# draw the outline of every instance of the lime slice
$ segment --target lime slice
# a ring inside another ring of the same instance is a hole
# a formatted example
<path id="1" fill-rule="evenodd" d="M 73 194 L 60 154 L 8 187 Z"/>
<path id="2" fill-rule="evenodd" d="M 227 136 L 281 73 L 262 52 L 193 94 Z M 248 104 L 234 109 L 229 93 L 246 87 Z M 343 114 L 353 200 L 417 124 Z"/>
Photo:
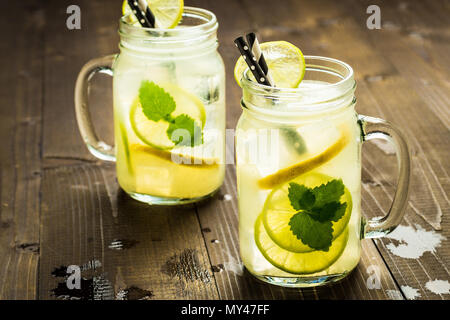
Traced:
<path id="1" fill-rule="evenodd" d="M 309 152 L 304 159 L 297 163 L 282 169 L 281 169 L 274 173 L 266 176 L 258 180 L 258 186 L 263 189 L 271 189 L 289 181 L 322 165 L 330 160 L 340 153 L 350 140 L 350 134 L 349 130 L 345 125 L 339 128 L 340 135 L 334 142 L 321 151 L 314 153 Z"/>
<path id="2" fill-rule="evenodd" d="M 260 47 L 268 66 L 269 72 L 273 79 L 276 87 L 285 88 L 296 88 L 303 78 L 305 71 L 305 61 L 301 50 L 289 42 L 283 41 L 275 41 L 271 42 L 266 42 L 261 44 Z M 239 86 L 244 73 L 248 68 L 248 66 L 241 55 L 236 64 L 234 70 L 234 77 Z M 254 80 L 254 76 L 250 73 L 251 80 Z"/>
<path id="3" fill-rule="evenodd" d="M 307 252 L 315 250 L 304 244 L 295 236 L 290 229 L 289 221 L 296 212 L 292 207 L 288 195 L 289 182 L 272 191 L 266 199 L 262 214 L 262 219 L 266 230 L 271 239 L 280 247 L 291 252 Z M 350 218 L 352 210 L 352 198 L 350 193 L 346 187 L 344 194 L 340 199 L 341 203 L 347 202 L 347 208 L 342 218 L 336 222 L 333 222 L 333 239 L 339 237 L 346 227 Z M 333 178 L 323 174 L 314 172 L 302 175 L 291 181 L 307 187 L 312 188 L 325 184 Z"/>
<path id="4" fill-rule="evenodd" d="M 337 238 L 332 243 L 328 252 L 320 251 L 314 251 L 302 253 L 296 253 L 283 249 L 275 244 L 269 236 L 265 229 L 262 219 L 262 215 L 260 215 L 255 222 L 255 240 L 256 244 L 263 255 L 269 262 L 278 268 L 289 273 L 296 274 L 311 274 L 324 270 L 333 264 L 340 256 L 345 249 L 348 238 L 348 228 Z"/>
<path id="5" fill-rule="evenodd" d="M 151 10 L 155 17 L 156 23 L 156 27 L 164 29 L 168 28 L 172 28 L 176 27 L 181 20 L 184 7 L 184 3 L 183 0 L 146 0 Z M 127 14 L 132 13 L 132 9 L 128 5 L 127 0 L 123 0 L 122 9 L 123 16 Z M 131 21 L 137 22 L 137 21 L 134 15 L 130 16 Z"/>
<path id="6" fill-rule="evenodd" d="M 142 107 L 137 96 L 131 107 L 130 114 L 130 122 L 133 130 L 140 140 L 151 147 L 163 150 L 173 149 L 175 145 L 169 138 L 167 134 L 169 123 L 165 121 L 161 120 L 157 122 L 148 119 L 142 111 Z M 175 118 L 177 116 L 183 114 L 187 115 L 190 117 L 203 129 L 206 119 L 205 109 L 203 103 L 195 96 L 181 88 L 172 84 L 166 83 L 168 84 L 157 84 L 172 96 L 176 103 L 176 108 L 171 115 Z"/>

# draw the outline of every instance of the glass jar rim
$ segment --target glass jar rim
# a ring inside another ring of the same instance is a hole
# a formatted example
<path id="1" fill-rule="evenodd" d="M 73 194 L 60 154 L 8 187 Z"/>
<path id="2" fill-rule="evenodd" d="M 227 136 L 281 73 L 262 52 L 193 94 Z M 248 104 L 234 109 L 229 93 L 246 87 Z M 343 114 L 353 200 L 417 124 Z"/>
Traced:
<path id="1" fill-rule="evenodd" d="M 347 89 L 346 92 L 354 86 L 354 72 L 352 67 L 348 64 L 337 59 L 322 56 L 304 55 L 305 61 L 306 69 L 313 67 L 320 67 L 316 65 L 307 64 L 307 60 L 318 60 L 335 64 L 344 68 L 346 71 L 345 75 L 340 74 L 335 70 L 328 67 L 321 67 L 324 69 L 328 69 L 330 73 L 333 72 L 342 79 L 334 83 L 327 83 L 315 88 L 289 88 L 273 87 L 258 83 L 250 78 L 249 73 L 249 68 L 246 69 L 241 80 L 242 86 L 256 91 L 270 92 L 275 95 L 291 94 L 302 94 L 314 91 L 321 91 L 329 89 L 340 89 L 338 88 Z"/>
<path id="2" fill-rule="evenodd" d="M 128 14 L 121 17 L 119 21 L 119 34 L 128 38 L 132 38 L 136 40 L 149 41 L 168 42 L 181 41 L 184 39 L 202 38 L 216 31 L 218 27 L 218 22 L 215 14 L 208 10 L 200 8 L 185 6 L 183 13 L 183 18 L 193 18 L 204 22 L 197 25 L 189 26 L 184 26 L 181 28 L 146 28 L 141 26 L 137 26 L 129 23 L 128 18 L 131 14 Z"/>
<path id="3" fill-rule="evenodd" d="M 356 87 L 353 70 L 350 65 L 337 59 L 319 56 L 304 56 L 306 65 L 306 69 L 310 74 L 319 73 L 320 76 L 331 76 L 340 80 L 331 82 L 319 80 L 320 85 L 308 85 L 297 88 L 279 88 L 260 84 L 250 78 L 249 68 L 247 68 L 241 80 L 243 95 L 241 106 L 253 114 L 257 114 L 274 117 L 281 117 L 285 118 L 290 117 L 319 115 L 324 113 L 337 112 L 348 106 L 354 105 L 355 101 L 354 94 Z M 306 80 L 319 81 L 312 79 L 303 79 Z"/>

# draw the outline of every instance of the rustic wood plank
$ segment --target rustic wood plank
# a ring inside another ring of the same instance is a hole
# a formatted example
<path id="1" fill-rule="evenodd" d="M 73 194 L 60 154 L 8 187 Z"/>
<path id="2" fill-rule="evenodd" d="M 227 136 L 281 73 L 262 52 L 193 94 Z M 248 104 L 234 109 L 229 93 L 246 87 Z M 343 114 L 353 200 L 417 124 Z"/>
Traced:
<path id="1" fill-rule="evenodd" d="M 87 150 L 79 134 L 75 118 L 74 103 L 74 88 L 77 75 L 84 64 L 91 59 L 118 52 L 118 20 L 121 14 L 121 1 L 78 1 L 77 5 L 81 8 L 81 30 L 68 30 L 65 25 L 67 17 L 66 8 L 74 2 L 66 0 L 46 1 L 48 21 L 46 28 L 45 49 L 46 60 L 45 75 L 45 104 L 53 107 L 44 109 L 44 126 L 43 157 L 48 158 L 68 158 L 94 159 Z M 100 137 L 109 143 L 113 142 L 111 79 L 106 76 L 100 76 L 94 79 L 95 84 L 91 88 L 92 117 Z M 73 137 L 70 143 L 61 137 Z"/>
<path id="2" fill-rule="evenodd" d="M 402 42 L 407 42 L 409 47 L 426 62 L 426 68 L 434 71 L 433 75 L 427 72 L 427 76 L 432 79 L 438 77 L 441 84 L 448 87 L 449 83 L 447 78 L 450 71 L 450 59 L 448 53 L 450 49 L 449 36 L 450 38 L 450 28 L 448 20 L 448 12 L 450 9 L 450 3 L 448 0 L 440 1 L 416 1 L 406 2 L 399 0 L 395 0 L 382 5 L 383 28 L 398 34 L 402 38 Z M 419 74 L 423 71 L 419 68 L 416 68 Z M 397 14 L 400 10 L 401 14 Z"/>
<path id="3" fill-rule="evenodd" d="M 433 289 L 429 284 L 436 280 L 448 281 L 450 277 L 448 266 L 450 252 L 448 248 L 450 203 L 447 196 L 449 188 L 448 172 L 450 168 L 448 161 L 450 136 L 448 134 L 448 82 L 442 81 L 449 76 L 448 69 L 433 66 L 428 56 L 418 51 L 411 42 L 411 34 L 399 31 L 395 28 L 386 28 L 377 33 L 365 31 L 366 37 L 374 46 L 380 55 L 385 58 L 385 63 L 394 65 L 399 75 L 368 83 L 372 97 L 380 106 L 380 116 L 393 120 L 400 125 L 408 135 L 413 149 L 413 178 L 410 205 L 404 220 L 405 226 L 396 233 L 396 239 L 385 239 L 377 241 L 381 251 L 407 298 L 434 299 L 449 299 L 445 292 Z M 392 186 L 394 182 L 383 173 L 384 168 L 389 169 L 389 165 L 380 163 L 377 157 L 368 157 L 366 162 L 375 184 L 379 181 L 391 181 L 386 185 L 382 184 L 375 190 L 367 190 L 371 197 L 380 200 L 372 206 L 384 207 L 392 198 Z M 444 12 L 450 13 L 449 7 L 442 7 L 435 22 L 431 22 L 428 10 L 419 10 L 430 4 L 412 2 L 409 11 L 413 11 L 427 24 L 428 29 L 423 30 L 442 37 L 429 39 L 437 49 L 443 37 L 448 37 L 448 26 L 441 23 L 440 15 Z M 384 12 L 392 15 L 395 11 L 394 4 L 381 7 Z M 410 254 L 401 253 L 402 245 L 411 248 Z M 430 238 L 443 243 L 432 245 Z M 406 239 L 407 234 L 413 234 L 416 238 Z M 393 92 L 405 92 L 400 95 Z M 428 250 L 419 250 L 420 246 Z"/>
<path id="4" fill-rule="evenodd" d="M 442 215 L 450 213 L 450 205 L 446 190 L 450 189 L 450 181 L 448 177 L 449 166 L 444 159 L 448 158 L 448 146 L 450 142 L 450 137 L 447 133 L 450 127 L 450 109 L 448 105 L 450 98 L 449 83 L 447 79 L 450 73 L 450 68 L 437 67 L 426 57 L 414 51 L 415 44 L 411 34 L 407 32 L 389 28 L 382 33 L 370 33 L 370 40 L 377 48 L 379 52 L 386 52 L 386 56 L 390 63 L 394 64 L 401 77 L 400 83 L 406 92 L 413 91 L 417 94 L 413 96 L 407 95 L 406 100 L 399 102 L 407 105 L 401 108 L 407 114 L 413 112 L 410 119 L 400 116 L 398 122 L 404 121 L 405 131 L 409 134 L 417 165 L 417 170 L 422 171 L 415 176 L 417 181 L 411 197 L 416 213 L 420 215 L 436 230 L 442 229 L 440 224 Z M 432 34 L 438 34 L 450 41 L 450 35 L 446 34 L 449 25 L 439 27 L 439 25 L 432 28 L 433 24 L 430 20 L 428 32 Z M 419 2 L 412 2 L 408 8 L 407 12 L 421 12 Z M 441 43 L 442 37 L 435 41 L 433 37 L 425 41 L 437 48 Z M 390 6 L 384 6 L 382 11 L 388 15 L 395 10 Z M 417 125 L 408 125 L 412 117 L 415 117 Z M 427 210 L 432 203 L 436 210 Z M 415 132 L 424 132 L 420 135 L 416 135 Z M 410 110 L 408 105 L 414 105 Z M 427 54 L 433 51 L 428 49 Z M 422 20 L 427 20 L 425 16 Z"/>
<path id="5" fill-rule="evenodd" d="M 131 299 L 135 298 L 170 299 L 212 299 L 219 298 L 195 211 L 192 206 L 167 208 L 142 204 L 132 200 L 114 184 L 114 168 L 87 164 L 48 169 L 44 171 L 42 186 L 41 223 L 41 249 L 39 298 L 46 299 L 76 297 L 100 299 Z M 82 266 L 82 275 L 86 280 L 81 284 L 94 285 L 94 291 L 73 291 L 65 289 L 64 268 L 70 265 Z"/>
<path id="6" fill-rule="evenodd" d="M 39 1 L 9 2 L 7 12 L 21 12 L 23 19 L 0 19 L 0 34 L 3 40 L 0 44 L 2 55 L 0 65 L 2 72 L 0 76 L 0 94 L 2 101 L 0 124 L 0 136 L 2 143 L 2 149 L 0 153 L 0 288 L 0 299 L 36 299 L 37 283 L 37 273 L 39 253 L 39 215 L 40 157 L 42 106 L 42 87 L 43 49 L 42 40 L 45 21 L 44 12 Z"/>

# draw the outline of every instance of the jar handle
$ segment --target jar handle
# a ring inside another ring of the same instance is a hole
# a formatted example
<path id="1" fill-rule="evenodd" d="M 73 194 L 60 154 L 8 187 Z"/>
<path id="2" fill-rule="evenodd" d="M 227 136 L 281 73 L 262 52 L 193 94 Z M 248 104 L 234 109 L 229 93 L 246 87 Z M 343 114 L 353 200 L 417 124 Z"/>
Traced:
<path id="1" fill-rule="evenodd" d="M 398 166 L 398 177 L 397 186 L 391 206 L 386 216 L 379 218 L 373 218 L 363 223 L 364 231 L 363 238 L 377 238 L 385 236 L 394 230 L 400 223 L 404 215 L 408 199 L 410 179 L 410 161 L 411 163 L 409 148 L 403 135 L 395 126 L 384 120 L 368 116 L 358 115 L 358 121 L 362 130 L 363 141 L 367 141 L 375 139 L 381 139 L 389 142 L 393 144 L 395 148 Z"/>
<path id="2" fill-rule="evenodd" d="M 115 161 L 116 159 L 114 147 L 98 139 L 96 132 L 95 132 L 88 106 L 88 99 L 90 83 L 95 74 L 102 73 L 112 76 L 113 72 L 112 66 L 116 58 L 116 55 L 110 55 L 104 57 L 93 59 L 86 63 L 81 70 L 76 81 L 75 92 L 75 108 L 77 121 L 80 133 L 89 151 L 96 157 L 102 160 L 111 161 Z"/>

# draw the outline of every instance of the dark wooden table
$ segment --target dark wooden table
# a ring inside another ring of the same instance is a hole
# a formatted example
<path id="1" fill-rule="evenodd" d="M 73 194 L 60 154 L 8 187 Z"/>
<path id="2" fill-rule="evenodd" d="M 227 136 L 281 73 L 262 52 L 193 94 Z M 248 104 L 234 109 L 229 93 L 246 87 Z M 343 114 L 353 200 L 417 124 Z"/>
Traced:
<path id="1" fill-rule="evenodd" d="M 179 208 L 162 208 L 143 205 L 130 199 L 118 188 L 113 165 L 98 161 L 90 155 L 80 137 L 75 119 L 73 101 L 74 84 L 78 71 L 89 59 L 119 51 L 117 30 L 121 1 L 24 0 L 7 2 L 1 9 L 0 110 L 1 165 L 0 185 L 0 299 L 52 299 L 66 297 L 117 299 L 443 299 L 449 299 L 450 214 L 449 193 L 450 55 L 450 1 L 418 1 L 317 1 L 185 0 L 186 4 L 202 7 L 214 11 L 220 23 L 219 31 L 220 49 L 227 69 L 227 127 L 233 129 L 241 112 L 238 104 L 241 92 L 231 76 L 237 53 L 232 42 L 235 37 L 249 30 L 256 30 L 264 41 L 284 39 L 298 45 L 305 54 L 323 55 L 341 59 L 354 67 L 357 81 L 358 113 L 386 118 L 399 126 L 408 136 L 413 156 L 413 179 L 409 204 L 401 229 L 389 238 L 381 240 L 364 240 L 362 259 L 356 270 L 346 279 L 334 286 L 305 290 L 280 288 L 260 283 L 242 269 L 238 245 L 238 219 L 234 165 L 227 166 L 225 182 L 219 194 L 207 203 Z M 366 216 L 383 216 L 390 204 L 395 186 L 396 166 L 395 156 L 387 145 L 377 143 L 363 148 L 363 211 Z M 103 138 L 112 143 L 111 79 L 100 76 L 91 91 L 94 119 Z M 68 265 L 82 265 L 83 284 L 96 285 L 95 298 L 91 292 L 67 292 L 63 276 Z M 382 30 L 368 30 L 366 9 L 372 3 L 381 7 Z M 75 3 L 81 7 L 81 30 L 68 30 L 66 8 Z"/>

